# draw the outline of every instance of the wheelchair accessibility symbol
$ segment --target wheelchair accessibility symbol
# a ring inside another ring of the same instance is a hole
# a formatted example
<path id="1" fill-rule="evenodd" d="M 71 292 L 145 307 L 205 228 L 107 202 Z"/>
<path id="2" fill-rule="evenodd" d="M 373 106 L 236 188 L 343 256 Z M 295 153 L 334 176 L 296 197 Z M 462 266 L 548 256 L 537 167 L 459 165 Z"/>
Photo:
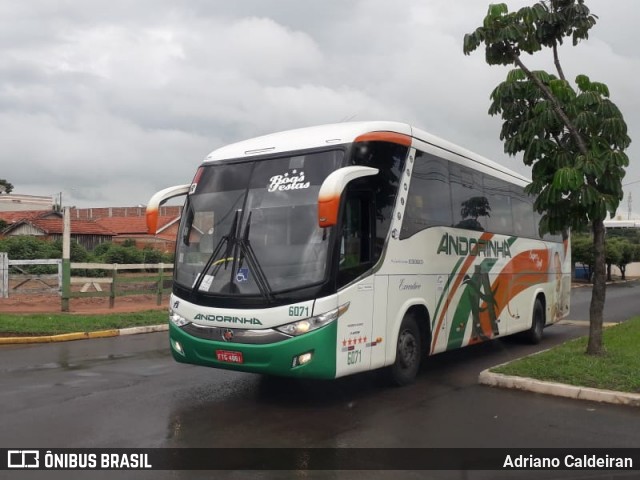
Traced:
<path id="1" fill-rule="evenodd" d="M 249 277 L 249 269 L 247 268 L 240 268 L 237 273 L 236 276 L 236 281 L 240 283 L 243 283 L 248 281 Z"/>

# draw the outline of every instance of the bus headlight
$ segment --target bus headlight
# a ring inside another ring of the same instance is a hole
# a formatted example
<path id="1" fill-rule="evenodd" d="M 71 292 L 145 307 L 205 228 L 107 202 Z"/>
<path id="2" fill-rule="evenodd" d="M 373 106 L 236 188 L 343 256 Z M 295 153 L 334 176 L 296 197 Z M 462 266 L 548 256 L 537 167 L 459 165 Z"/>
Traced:
<path id="1" fill-rule="evenodd" d="M 304 334 L 322 327 L 334 321 L 347 311 L 349 307 L 349 302 L 335 309 L 325 313 L 275 328 L 281 332 L 289 335 L 296 336 Z"/>
<path id="2" fill-rule="evenodd" d="M 169 314 L 169 318 L 172 323 L 177 326 L 180 327 L 184 326 L 192 322 L 188 320 L 184 317 L 171 310 L 170 310 Z"/>

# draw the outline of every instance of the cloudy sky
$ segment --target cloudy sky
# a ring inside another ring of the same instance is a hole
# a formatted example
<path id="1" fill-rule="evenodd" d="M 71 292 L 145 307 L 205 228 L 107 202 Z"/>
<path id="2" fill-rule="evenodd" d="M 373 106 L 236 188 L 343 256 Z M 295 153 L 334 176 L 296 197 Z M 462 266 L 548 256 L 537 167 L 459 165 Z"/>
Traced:
<path id="1" fill-rule="evenodd" d="M 81 207 L 142 205 L 158 189 L 190 181 L 198 165 L 209 152 L 224 144 L 279 130 L 349 120 L 394 120 L 408 122 L 526 174 L 520 159 L 505 156 L 499 137 L 500 119 L 487 116 L 490 91 L 505 77 L 506 69 L 486 65 L 481 50 L 466 58 L 462 52 L 463 35 L 480 25 L 490 2 L 483 0 L 271 0 L 94 0 L 0 0 L 0 176 L 14 184 L 14 194 L 62 195 L 64 204 Z M 634 143 L 628 151 L 632 163 L 625 178 L 625 195 L 633 194 L 633 210 L 640 213 L 640 96 L 637 89 L 640 70 L 640 3 L 636 0 L 586 0 L 599 20 L 588 41 L 574 48 L 569 45 L 561 51 L 565 73 L 572 79 L 580 72 L 609 85 L 613 99 L 623 111 Z M 552 69 L 551 57 L 546 53 L 529 62 L 533 67 Z M 511 10 L 532 2 L 507 0 Z M 627 217 L 626 197 L 619 213 Z"/>

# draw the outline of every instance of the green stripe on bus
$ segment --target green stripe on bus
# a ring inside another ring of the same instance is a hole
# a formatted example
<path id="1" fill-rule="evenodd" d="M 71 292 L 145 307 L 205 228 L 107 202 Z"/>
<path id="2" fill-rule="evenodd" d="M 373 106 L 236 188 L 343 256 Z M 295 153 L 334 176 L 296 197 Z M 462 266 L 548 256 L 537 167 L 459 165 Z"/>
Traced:
<path id="1" fill-rule="evenodd" d="M 456 309 L 452 319 L 449 331 L 449 335 L 447 345 L 447 350 L 458 348 L 462 346 L 466 329 L 471 318 L 472 303 L 480 301 L 472 293 L 469 285 L 465 284 Z M 480 264 L 480 272 L 489 273 L 497 261 L 495 258 L 484 259 Z"/>
<path id="2" fill-rule="evenodd" d="M 465 257 L 461 257 L 457 262 L 448 278 L 443 291 L 441 294 L 437 304 L 436 310 L 431 320 L 431 324 L 432 332 L 435 325 L 435 323 L 439 314 L 443 299 L 447 296 L 450 285 L 457 273 L 460 266 L 464 262 Z"/>

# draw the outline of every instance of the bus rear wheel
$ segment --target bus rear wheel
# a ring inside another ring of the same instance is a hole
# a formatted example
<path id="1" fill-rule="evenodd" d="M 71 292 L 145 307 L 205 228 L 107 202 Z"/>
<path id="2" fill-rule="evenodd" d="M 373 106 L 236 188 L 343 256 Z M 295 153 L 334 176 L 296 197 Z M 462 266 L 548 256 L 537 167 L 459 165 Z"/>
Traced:
<path id="1" fill-rule="evenodd" d="M 406 315 L 403 319 L 399 331 L 396 349 L 396 358 L 394 364 L 388 367 L 388 374 L 390 382 L 397 386 L 402 386 L 410 384 L 415 380 L 420 366 L 421 358 L 421 334 L 415 317 L 411 315 Z"/>
<path id="2" fill-rule="evenodd" d="M 540 298 L 536 298 L 533 309 L 532 316 L 532 323 L 531 328 L 524 333 L 527 341 L 532 344 L 538 344 L 541 342 L 543 335 L 543 331 L 545 323 L 545 317 L 544 306 Z"/>

